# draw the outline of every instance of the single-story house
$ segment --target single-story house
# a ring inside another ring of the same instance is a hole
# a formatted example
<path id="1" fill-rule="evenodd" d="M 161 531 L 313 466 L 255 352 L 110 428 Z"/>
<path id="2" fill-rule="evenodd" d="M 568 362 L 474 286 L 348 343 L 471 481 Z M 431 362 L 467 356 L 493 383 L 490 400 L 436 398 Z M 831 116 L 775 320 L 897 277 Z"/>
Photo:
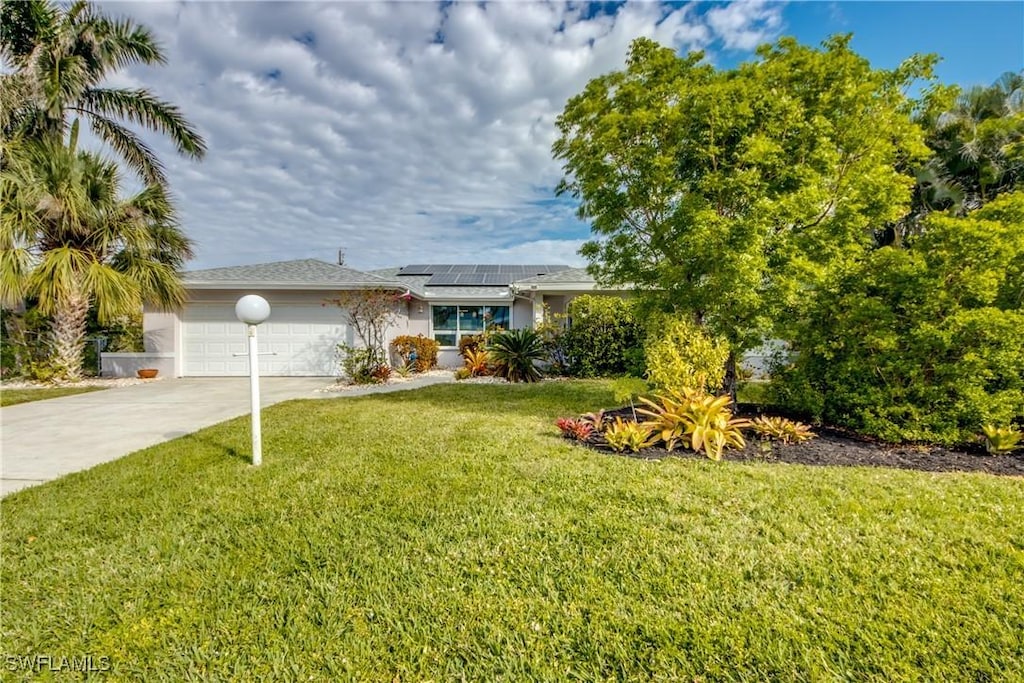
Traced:
<path id="1" fill-rule="evenodd" d="M 397 323 L 388 331 L 388 340 L 400 335 L 425 335 L 441 343 L 440 366 L 459 366 L 458 341 L 462 335 L 479 333 L 490 325 L 511 329 L 530 327 L 541 320 L 545 303 L 554 312 L 563 313 L 569 300 L 582 293 L 619 293 L 601 290 L 585 270 L 562 265 L 415 265 L 363 272 L 338 264 L 309 259 L 191 271 L 182 276 L 189 295 L 183 310 L 168 312 L 145 309 L 143 318 L 144 354 L 102 354 L 103 375 L 132 377 L 140 367 L 156 367 L 163 376 L 188 377 L 245 375 L 248 371 L 246 329 L 235 317 L 234 304 L 242 295 L 255 293 L 265 297 L 271 305 L 271 316 L 259 329 L 260 350 L 274 355 L 260 356 L 260 374 L 272 376 L 333 376 L 341 373 L 336 351 L 338 343 L 359 344 L 348 324 L 345 312 L 327 301 L 344 290 L 393 289 L 401 296 Z"/>

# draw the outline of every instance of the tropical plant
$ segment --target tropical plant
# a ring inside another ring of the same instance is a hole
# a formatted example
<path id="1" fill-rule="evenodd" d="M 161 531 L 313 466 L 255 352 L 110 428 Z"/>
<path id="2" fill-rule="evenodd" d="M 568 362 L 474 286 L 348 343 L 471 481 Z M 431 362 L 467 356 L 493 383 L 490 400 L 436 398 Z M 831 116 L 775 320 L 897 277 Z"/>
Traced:
<path id="1" fill-rule="evenodd" d="M 644 398 L 639 399 L 649 407 L 637 411 L 651 418 L 651 429 L 656 437 L 664 442 L 666 449 L 672 451 L 678 443 L 697 452 L 703 451 L 711 459 L 720 460 L 725 446 L 741 448 L 745 446 L 742 429 L 751 426 L 747 419 L 734 419 L 729 408 L 732 399 L 727 395 L 717 396 L 709 395 L 698 389 L 684 389 L 657 396 L 657 402 Z"/>
<path id="2" fill-rule="evenodd" d="M 491 360 L 490 353 L 486 350 L 481 348 L 475 349 L 468 348 L 464 354 L 465 367 L 470 370 L 470 376 L 484 376 L 490 374 L 491 368 Z"/>
<path id="3" fill-rule="evenodd" d="M 745 444 L 742 429 L 750 426 L 749 420 L 732 418 L 732 414 L 728 407 L 732 398 L 727 395 L 717 397 L 707 396 L 701 400 L 691 403 L 688 415 L 692 422 L 688 429 L 691 448 L 697 452 L 704 451 L 711 460 L 720 460 L 725 447 L 743 448 Z"/>
<path id="4" fill-rule="evenodd" d="M 496 374 L 512 382 L 534 382 L 542 379 L 542 374 L 536 364 L 544 359 L 545 355 L 543 344 L 538 334 L 533 329 L 523 329 L 502 332 L 492 335 L 488 343 L 487 348 L 494 365 Z"/>
<path id="5" fill-rule="evenodd" d="M 591 425 L 596 432 L 602 432 L 611 418 L 602 410 L 597 410 L 597 411 L 584 414 L 579 418 L 581 421 Z"/>
<path id="6" fill-rule="evenodd" d="M 458 381 L 468 379 L 472 376 L 468 368 L 464 367 L 460 367 L 455 370 L 454 375 L 454 379 Z"/>
<path id="7" fill-rule="evenodd" d="M 697 387 L 710 391 L 718 391 L 724 380 L 729 350 L 723 340 L 713 338 L 703 329 L 686 316 L 674 316 L 660 315 L 652 318 L 649 324 L 645 347 L 647 378 L 657 387 L 668 390 L 686 387 Z"/>
<path id="8" fill-rule="evenodd" d="M 787 444 L 808 441 L 816 436 L 806 424 L 777 416 L 758 416 L 751 421 L 751 427 L 754 432 L 765 439 L 774 439 Z"/>
<path id="9" fill-rule="evenodd" d="M 460 355 L 465 356 L 470 351 L 476 351 L 486 346 L 489 332 L 485 331 L 478 334 L 464 334 L 459 339 L 458 345 Z"/>
<path id="10" fill-rule="evenodd" d="M 583 442 L 587 442 L 595 431 L 593 424 L 582 419 L 566 418 L 560 418 L 556 421 L 556 425 L 562 433 L 563 437 Z"/>
<path id="11" fill-rule="evenodd" d="M 608 425 L 603 435 L 609 446 L 616 452 L 638 452 L 642 449 L 650 446 L 657 442 L 657 436 L 652 434 L 650 426 L 646 423 L 631 421 L 625 421 L 620 417 L 616 417 L 614 421 Z"/>
<path id="12" fill-rule="evenodd" d="M 998 454 L 1007 453 L 1017 448 L 1021 441 L 1022 437 L 1022 433 L 1012 426 L 1006 427 L 997 427 L 993 425 L 985 425 L 983 428 L 987 452 L 991 454 Z"/>
<path id="13" fill-rule="evenodd" d="M 400 365 L 409 367 L 413 372 L 425 372 L 436 366 L 440 346 L 437 341 L 421 334 L 416 336 L 402 335 L 394 338 L 391 343 L 391 349 L 402 361 Z"/>
<path id="14" fill-rule="evenodd" d="M 670 390 L 664 395 L 655 395 L 656 401 L 641 396 L 637 399 L 648 408 L 637 409 L 636 412 L 650 418 L 649 423 L 653 432 L 663 443 L 665 448 L 671 453 L 678 444 L 690 449 L 690 438 L 696 419 L 692 414 L 692 405 L 702 400 L 706 395 L 702 390 L 684 388 L 677 390 Z"/>
<path id="15" fill-rule="evenodd" d="M 118 153 L 148 186 L 156 185 L 166 189 L 167 180 L 162 163 L 139 135 L 123 124 L 127 121 L 166 135 L 181 155 L 198 160 L 206 153 L 206 143 L 175 105 L 159 99 L 146 89 L 103 87 L 106 78 L 120 69 L 134 64 L 157 65 L 165 63 L 165 56 L 150 30 L 127 18 L 108 18 L 94 5 L 80 0 L 66 6 L 43 0 L 5 0 L 0 7 L 0 55 L 7 67 L 0 79 L 0 122 L 3 140 L 51 138 L 61 140 L 72 130 L 71 148 L 76 147 L 74 122 L 84 117 L 94 134 Z"/>
<path id="16" fill-rule="evenodd" d="M 65 146 L 53 138 L 23 141 L 8 148 L 0 178 L 0 300 L 10 307 L 32 297 L 41 313 L 51 318 L 49 345 L 57 379 L 74 380 L 82 376 L 82 356 L 90 306 L 94 306 L 100 323 L 137 313 L 144 302 L 163 307 L 180 307 L 186 294 L 177 273 L 191 253 L 191 243 L 179 229 L 168 197 L 161 186 L 151 185 L 126 199 L 121 197 L 122 177 L 117 165 L 96 155 Z"/>

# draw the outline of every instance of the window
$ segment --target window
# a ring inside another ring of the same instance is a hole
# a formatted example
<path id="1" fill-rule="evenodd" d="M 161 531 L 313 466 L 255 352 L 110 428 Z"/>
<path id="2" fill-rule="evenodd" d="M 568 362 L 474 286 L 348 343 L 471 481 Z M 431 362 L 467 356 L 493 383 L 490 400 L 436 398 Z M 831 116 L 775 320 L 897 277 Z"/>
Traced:
<path id="1" fill-rule="evenodd" d="M 510 323 L 510 308 L 506 306 L 477 306 L 433 305 L 431 307 L 434 339 L 443 347 L 455 347 L 462 336 L 479 334 L 488 329 L 496 328 L 509 329 Z"/>

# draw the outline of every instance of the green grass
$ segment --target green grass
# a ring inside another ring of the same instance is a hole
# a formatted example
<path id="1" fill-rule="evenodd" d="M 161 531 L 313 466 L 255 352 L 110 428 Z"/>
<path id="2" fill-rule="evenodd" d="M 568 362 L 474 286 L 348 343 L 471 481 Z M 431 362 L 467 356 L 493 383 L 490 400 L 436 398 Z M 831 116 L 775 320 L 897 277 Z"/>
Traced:
<path id="1" fill-rule="evenodd" d="M 247 465 L 247 420 L 234 420 L 79 474 L 14 494 L 2 502 L 2 650 L 7 654 L 91 654 L 110 657 L 113 679 L 192 680 L 877 680 L 1021 680 L 1024 673 L 1024 481 L 995 476 L 679 460 L 647 462 L 593 453 L 558 440 L 552 419 L 613 403 L 607 382 L 559 382 L 540 386 L 448 385 L 369 398 L 287 402 L 264 412 L 264 466 Z"/>
<path id="2" fill-rule="evenodd" d="M 54 387 L 11 389 L 4 388 L 0 389 L 0 406 L 8 406 L 23 403 L 44 400 L 102 390 L 106 387 L 86 386 L 84 387 Z"/>

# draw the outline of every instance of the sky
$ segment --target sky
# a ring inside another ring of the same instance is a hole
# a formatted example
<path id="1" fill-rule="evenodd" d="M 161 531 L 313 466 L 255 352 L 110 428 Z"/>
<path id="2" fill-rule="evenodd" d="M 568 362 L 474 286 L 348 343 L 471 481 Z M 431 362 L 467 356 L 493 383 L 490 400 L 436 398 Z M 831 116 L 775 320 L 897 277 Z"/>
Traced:
<path id="1" fill-rule="evenodd" d="M 179 106 L 207 140 L 209 152 L 202 162 L 181 159 L 159 135 L 143 134 L 165 162 L 185 232 L 198 244 L 193 269 L 307 258 L 335 261 L 344 248 L 346 266 L 369 269 L 416 263 L 557 263 L 585 265 L 576 252 L 589 235 L 589 226 L 576 218 L 574 202 L 554 195 L 562 170 L 549 151 L 556 137 L 555 120 L 567 101 L 592 78 L 622 67 L 630 41 L 643 35 L 682 52 L 701 48 L 713 64 L 728 68 L 750 58 L 756 45 L 788 35 L 813 46 L 835 33 L 853 33 L 853 47 L 879 68 L 892 68 L 913 53 L 939 53 L 938 80 L 962 85 L 989 84 L 1004 72 L 1024 69 L 1024 2 L 754 2 L 731 3 L 578 3 L 188 2 L 102 3 L 108 15 L 127 15 L 151 28 L 166 50 L 165 67 L 133 67 L 112 76 L 109 86 L 146 87 Z"/>

